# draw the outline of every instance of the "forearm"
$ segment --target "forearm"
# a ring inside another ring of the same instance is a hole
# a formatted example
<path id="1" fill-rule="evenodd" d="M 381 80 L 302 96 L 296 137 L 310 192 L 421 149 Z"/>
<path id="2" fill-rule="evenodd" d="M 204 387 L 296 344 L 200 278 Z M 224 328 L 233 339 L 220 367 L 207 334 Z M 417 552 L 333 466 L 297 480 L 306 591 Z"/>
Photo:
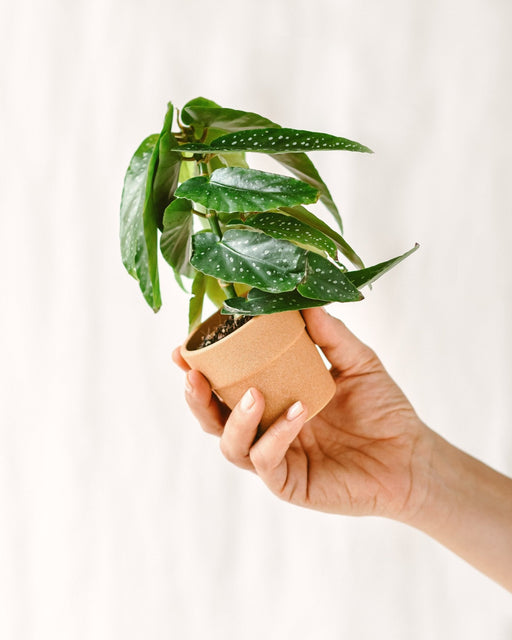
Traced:
<path id="1" fill-rule="evenodd" d="M 430 432 L 429 460 L 424 463 L 422 480 L 427 488 L 426 497 L 422 505 L 407 523 L 424 532 L 454 552 L 476 568 L 512 592 L 512 479 L 501 474 L 453 446 L 436 434 Z"/>

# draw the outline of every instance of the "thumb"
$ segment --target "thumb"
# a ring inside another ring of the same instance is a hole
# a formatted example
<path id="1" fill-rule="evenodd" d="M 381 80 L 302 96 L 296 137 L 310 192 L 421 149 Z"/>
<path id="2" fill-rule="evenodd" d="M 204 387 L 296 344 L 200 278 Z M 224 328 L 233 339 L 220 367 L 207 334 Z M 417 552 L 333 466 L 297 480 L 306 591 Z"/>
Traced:
<path id="1" fill-rule="evenodd" d="M 344 373 L 364 372 L 375 368 L 380 362 L 374 352 L 362 342 L 346 327 L 344 323 L 327 313 L 324 308 L 317 308 L 306 309 L 301 312 L 306 323 L 307 330 L 311 338 L 321 349 L 335 370 Z"/>

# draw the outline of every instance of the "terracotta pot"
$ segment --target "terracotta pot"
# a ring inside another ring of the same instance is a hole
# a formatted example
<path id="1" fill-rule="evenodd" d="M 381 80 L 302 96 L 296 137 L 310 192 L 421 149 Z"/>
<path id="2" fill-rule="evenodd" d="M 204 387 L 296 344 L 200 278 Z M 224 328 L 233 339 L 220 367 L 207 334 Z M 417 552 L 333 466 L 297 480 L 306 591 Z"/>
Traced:
<path id="1" fill-rule="evenodd" d="M 267 405 L 261 421 L 262 431 L 271 424 L 297 400 L 301 400 L 307 407 L 310 418 L 320 411 L 334 396 L 335 384 L 316 347 L 305 330 L 305 323 L 299 311 L 289 311 L 275 314 L 257 316 L 231 334 L 217 342 L 204 348 L 198 348 L 202 338 L 224 320 L 219 311 L 209 318 L 190 334 L 181 349 L 182 356 L 192 368 L 201 371 L 209 381 L 216 394 L 232 409 L 249 387 L 255 387 L 263 393 Z"/>

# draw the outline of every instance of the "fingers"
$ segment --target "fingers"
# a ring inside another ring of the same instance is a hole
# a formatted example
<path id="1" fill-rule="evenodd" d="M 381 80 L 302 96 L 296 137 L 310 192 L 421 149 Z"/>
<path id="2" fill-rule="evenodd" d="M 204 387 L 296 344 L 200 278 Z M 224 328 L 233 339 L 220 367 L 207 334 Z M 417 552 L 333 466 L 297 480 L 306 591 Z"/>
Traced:
<path id="1" fill-rule="evenodd" d="M 244 395 L 240 401 L 234 408 L 226 423 L 220 443 L 221 451 L 228 461 L 244 469 L 254 469 L 250 457 L 250 450 L 256 436 L 257 431 L 264 409 L 264 398 L 258 390 L 251 388 Z"/>
<path id="2" fill-rule="evenodd" d="M 185 388 L 185 398 L 193 414 L 199 422 L 204 431 L 211 434 L 219 436 L 223 433 L 225 420 L 225 415 L 222 406 L 212 392 L 210 385 L 206 379 L 199 371 L 193 370 L 189 370 L 186 375 Z"/>
<path id="3" fill-rule="evenodd" d="M 291 444 L 297 436 L 307 418 L 307 409 L 298 401 L 265 432 L 258 442 L 254 443 L 265 405 L 263 395 L 256 388 L 251 388 L 247 391 L 226 420 L 227 408 L 219 402 L 212 392 L 210 385 L 204 376 L 198 371 L 192 370 L 183 359 L 178 348 L 172 354 L 173 361 L 186 372 L 185 395 L 189 407 L 205 432 L 221 437 L 220 444 L 221 451 L 228 461 L 244 469 L 255 470 L 272 491 L 278 493 L 286 482 L 287 470 L 286 455 Z"/>
<path id="4" fill-rule="evenodd" d="M 216 435 L 221 437 L 221 451 L 230 462 L 244 469 L 253 469 L 249 456 L 249 450 L 256 436 L 257 430 L 264 408 L 264 400 L 262 395 L 257 389 L 249 389 L 227 419 L 228 409 L 218 401 L 214 395 L 208 382 L 199 372 L 190 368 L 181 355 L 179 347 L 172 352 L 172 359 L 181 369 L 187 373 L 185 383 L 185 396 L 191 410 L 205 432 Z"/>
<path id="5" fill-rule="evenodd" d="M 183 358 L 180 352 L 180 347 L 178 347 L 173 351 L 172 355 L 172 359 L 178 367 L 180 367 L 182 370 L 186 372 L 190 370 L 190 367 Z"/>
<path id="6" fill-rule="evenodd" d="M 381 364 L 373 351 L 348 330 L 344 323 L 330 315 L 322 308 L 311 308 L 302 311 L 308 333 L 312 339 L 322 350 L 335 369 L 341 372 L 356 371 L 362 372 Z"/>
<path id="7" fill-rule="evenodd" d="M 172 352 L 172 359 L 181 369 L 187 373 L 185 381 L 185 397 L 192 412 L 205 432 L 218 436 L 222 435 L 226 416 L 226 407 L 219 402 L 212 392 L 210 385 L 206 379 L 197 371 L 192 370 L 183 358 L 178 347 Z"/>
<path id="8" fill-rule="evenodd" d="M 301 402 L 297 402 L 288 409 L 287 413 L 277 420 L 250 449 L 250 459 L 257 473 L 272 491 L 278 494 L 281 493 L 286 484 L 288 477 L 288 467 L 287 454 L 292 443 L 298 435 L 307 418 L 307 409 Z"/>

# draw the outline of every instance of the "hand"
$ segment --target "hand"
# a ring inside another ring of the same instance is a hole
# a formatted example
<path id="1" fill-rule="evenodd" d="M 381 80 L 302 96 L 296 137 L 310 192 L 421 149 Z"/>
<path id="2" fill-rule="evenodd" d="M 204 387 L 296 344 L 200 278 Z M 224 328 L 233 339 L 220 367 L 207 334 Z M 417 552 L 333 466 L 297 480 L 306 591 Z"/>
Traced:
<path id="1" fill-rule="evenodd" d="M 307 422 L 307 408 L 297 402 L 258 439 L 257 432 L 265 401 L 257 389 L 249 389 L 232 412 L 217 400 L 205 378 L 197 371 L 191 371 L 176 350 L 172 358 L 187 372 L 186 395 L 188 404 L 205 431 L 220 436 L 221 449 L 228 460 L 241 467 L 256 472 L 275 495 L 294 504 L 332 513 L 352 515 L 379 515 L 399 520 L 419 529 L 459 555 L 485 574 L 512 592 L 512 480 L 448 443 L 419 420 L 412 407 L 373 352 L 363 344 L 339 321 L 317 308 L 303 311 L 309 334 L 330 361 L 337 388 L 334 398 L 319 414 Z"/>
<path id="2" fill-rule="evenodd" d="M 264 399 L 257 389 L 249 389 L 232 412 L 217 400 L 205 378 L 197 371 L 191 371 L 176 350 L 173 355 L 175 362 L 187 372 L 186 399 L 192 411 L 206 432 L 220 436 L 221 450 L 227 459 L 242 468 L 254 471 L 277 496 L 294 504 L 332 513 L 356 515 L 379 515 L 405 520 L 412 517 L 426 499 L 425 483 L 415 481 L 425 476 L 429 455 L 429 429 L 420 421 L 409 402 L 387 373 L 376 355 L 350 332 L 341 321 L 316 308 L 302 311 L 309 334 L 332 364 L 331 372 L 336 382 L 337 390 L 333 399 L 323 411 L 307 422 L 307 408 L 297 402 L 256 441 L 257 430 L 264 406 Z"/>

